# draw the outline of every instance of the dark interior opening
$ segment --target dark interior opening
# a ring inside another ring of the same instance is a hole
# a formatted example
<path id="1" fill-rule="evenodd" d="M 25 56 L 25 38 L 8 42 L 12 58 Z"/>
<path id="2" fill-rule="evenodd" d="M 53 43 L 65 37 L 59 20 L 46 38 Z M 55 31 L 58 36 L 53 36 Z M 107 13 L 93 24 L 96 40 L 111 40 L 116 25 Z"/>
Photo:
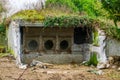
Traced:
<path id="1" fill-rule="evenodd" d="M 92 43 L 92 29 L 89 27 L 83 27 L 85 28 L 81 27 L 76 27 L 74 30 L 74 43 L 77 44 L 90 43 Z"/>
<path id="2" fill-rule="evenodd" d="M 30 42 L 29 40 L 28 46 L 30 50 L 34 50 L 37 49 L 38 45 L 37 41 L 33 40 L 31 40 Z"/>
<path id="3" fill-rule="evenodd" d="M 20 27 L 20 32 L 21 36 L 20 34 L 21 38 L 21 44 L 23 44 L 23 34 L 24 36 L 23 31 L 23 27 Z"/>
<path id="4" fill-rule="evenodd" d="M 68 42 L 69 41 L 64 40 L 60 42 L 60 49 L 65 50 L 67 49 L 69 45 Z"/>
<path id="5" fill-rule="evenodd" d="M 47 50 L 51 50 L 53 48 L 53 44 L 54 45 L 52 40 L 47 40 L 44 44 L 44 45 Z"/>

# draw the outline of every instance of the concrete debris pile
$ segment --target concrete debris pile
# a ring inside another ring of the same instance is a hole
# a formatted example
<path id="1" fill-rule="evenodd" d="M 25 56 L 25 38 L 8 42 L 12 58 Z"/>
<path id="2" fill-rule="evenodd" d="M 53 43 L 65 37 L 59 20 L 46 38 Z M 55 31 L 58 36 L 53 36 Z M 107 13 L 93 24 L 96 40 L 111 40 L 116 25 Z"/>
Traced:
<path id="1" fill-rule="evenodd" d="M 111 56 L 107 59 L 109 60 L 105 63 L 100 62 L 102 63 L 98 63 L 97 68 L 100 69 L 104 69 L 111 68 L 120 70 L 120 56 Z"/>
<path id="2" fill-rule="evenodd" d="M 97 75 L 103 75 L 105 73 L 101 70 L 88 70 L 87 72 L 93 73 Z"/>
<path id="3" fill-rule="evenodd" d="M 48 63 L 44 63 L 40 61 L 36 60 L 33 60 L 30 65 L 32 68 L 34 66 L 45 69 L 48 68 L 52 67 L 53 65 Z"/>

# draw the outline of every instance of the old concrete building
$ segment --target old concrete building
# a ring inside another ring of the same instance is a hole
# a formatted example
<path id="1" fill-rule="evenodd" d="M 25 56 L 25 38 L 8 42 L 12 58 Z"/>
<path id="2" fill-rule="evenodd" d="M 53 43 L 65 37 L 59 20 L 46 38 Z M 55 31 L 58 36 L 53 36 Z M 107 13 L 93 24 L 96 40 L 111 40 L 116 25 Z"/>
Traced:
<path id="1" fill-rule="evenodd" d="M 43 62 L 58 63 L 79 63 L 83 61 L 84 60 L 88 60 L 91 52 L 92 40 L 93 42 L 92 33 L 92 28 L 86 27 L 83 28 L 79 27 L 70 27 L 66 28 L 66 27 L 61 28 L 57 27 L 47 27 L 45 28 L 43 24 L 39 23 L 36 23 L 24 22 L 20 20 L 14 20 L 16 21 L 12 21 L 9 27 L 8 32 L 8 44 L 9 48 L 13 51 L 18 62 L 19 63 L 23 62 L 24 63 L 30 63 L 34 58 Z"/>
<path id="2" fill-rule="evenodd" d="M 120 42 L 117 40 L 110 37 L 106 37 L 106 35 L 102 29 L 101 31 L 99 27 L 97 30 L 98 34 L 97 37 L 91 27 L 88 26 L 90 25 L 84 26 L 81 25 L 84 23 L 80 24 L 81 26 L 71 26 L 71 25 L 67 27 L 63 26 L 61 27 L 57 26 L 51 26 L 45 27 L 45 25 L 41 22 L 34 22 L 35 18 L 37 20 L 42 18 L 42 19 L 49 16 L 63 16 L 63 14 L 66 16 L 71 15 L 78 16 L 78 14 L 72 14 L 66 13 L 66 11 L 61 12 L 58 8 L 54 14 L 54 10 L 48 9 L 48 11 L 45 10 L 45 1 L 47 0 L 19 0 L 21 1 L 13 0 L 0 0 L 1 4 L 2 3 L 6 9 L 7 14 L 6 12 L 2 17 L 6 16 L 9 17 L 13 16 L 13 15 L 23 11 L 22 13 L 23 15 L 20 14 L 19 17 L 14 18 L 16 19 L 11 19 L 11 21 L 7 29 L 7 35 L 8 47 L 9 51 L 13 54 L 16 60 L 17 65 L 29 64 L 34 60 L 38 60 L 42 62 L 55 63 L 59 64 L 70 63 L 80 63 L 85 60 L 86 61 L 88 61 L 92 53 L 96 53 L 98 61 L 101 62 L 106 63 L 107 61 L 107 57 L 116 55 L 120 57 L 120 47 L 119 49 Z M 97 45 L 93 43 L 96 42 L 95 38 L 96 40 L 97 38 Z M 26 20 L 27 18 L 32 19 L 27 21 Z M 25 10 L 28 10 L 28 13 L 25 12 Z M 39 11 L 38 12 L 37 14 L 35 10 Z M 95 26 L 97 28 L 99 24 Z M 44 8 L 43 11 L 40 9 Z M 85 21 L 85 24 L 86 24 L 87 21 Z M 25 20 L 23 19 L 26 18 Z"/>

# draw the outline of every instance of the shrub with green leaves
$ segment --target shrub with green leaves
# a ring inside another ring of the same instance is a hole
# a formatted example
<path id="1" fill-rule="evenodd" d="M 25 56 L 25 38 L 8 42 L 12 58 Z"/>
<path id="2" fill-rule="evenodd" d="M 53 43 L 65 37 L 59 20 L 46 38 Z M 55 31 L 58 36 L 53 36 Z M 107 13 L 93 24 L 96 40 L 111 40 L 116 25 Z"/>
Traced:
<path id="1" fill-rule="evenodd" d="M 110 18 L 114 20 L 115 26 L 117 26 L 117 22 L 120 21 L 120 0 L 101 0 L 103 8 L 107 9 L 105 10 L 108 11 L 110 15 L 109 16 Z"/>
<path id="2" fill-rule="evenodd" d="M 95 52 L 91 54 L 90 57 L 89 61 L 85 63 L 87 64 L 85 65 L 91 66 L 89 65 L 97 66 L 98 62 L 97 58 L 97 54 Z"/>
<path id="3" fill-rule="evenodd" d="M 66 10 L 67 9 L 68 10 L 72 10 L 76 12 L 77 11 L 78 11 L 77 7 L 76 7 L 72 1 L 73 0 L 47 0 L 46 3 L 46 8 L 54 8 Z"/>
<path id="4" fill-rule="evenodd" d="M 5 25 L 5 20 L 4 18 L 3 22 L 0 23 L 0 33 L 1 35 L 5 35 L 5 30 L 6 32 Z"/>
<path id="5" fill-rule="evenodd" d="M 86 26 L 87 27 L 91 27 L 92 23 L 93 20 L 89 18 L 85 17 L 75 16 L 61 16 L 57 17 L 46 17 L 44 21 L 45 28 L 46 27 L 82 27 Z"/>
<path id="6" fill-rule="evenodd" d="M 69 11 L 69 10 L 73 12 L 77 12 L 82 13 L 85 15 L 87 15 L 93 17 L 100 16 L 104 16 L 106 13 L 104 9 L 102 9 L 102 5 L 100 1 L 96 0 L 47 0 L 46 3 L 46 8 L 55 8 L 60 10 L 63 9 L 65 11 Z"/>

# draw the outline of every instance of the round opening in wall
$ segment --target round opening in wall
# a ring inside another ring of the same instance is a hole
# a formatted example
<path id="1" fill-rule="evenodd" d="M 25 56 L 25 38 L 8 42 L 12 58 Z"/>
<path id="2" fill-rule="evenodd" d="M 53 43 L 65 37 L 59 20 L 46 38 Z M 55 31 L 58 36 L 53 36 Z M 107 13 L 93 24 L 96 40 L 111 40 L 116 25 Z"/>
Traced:
<path id="1" fill-rule="evenodd" d="M 31 40 L 30 42 L 29 40 L 28 47 L 30 50 L 34 50 L 38 48 L 38 44 L 36 40 Z"/>
<path id="2" fill-rule="evenodd" d="M 47 40 L 44 44 L 44 45 L 47 50 L 51 50 L 53 48 L 53 44 L 54 45 L 52 40 Z"/>
<path id="3" fill-rule="evenodd" d="M 60 42 L 60 49 L 65 50 L 67 49 L 69 45 L 68 42 L 69 41 L 64 40 Z"/>

